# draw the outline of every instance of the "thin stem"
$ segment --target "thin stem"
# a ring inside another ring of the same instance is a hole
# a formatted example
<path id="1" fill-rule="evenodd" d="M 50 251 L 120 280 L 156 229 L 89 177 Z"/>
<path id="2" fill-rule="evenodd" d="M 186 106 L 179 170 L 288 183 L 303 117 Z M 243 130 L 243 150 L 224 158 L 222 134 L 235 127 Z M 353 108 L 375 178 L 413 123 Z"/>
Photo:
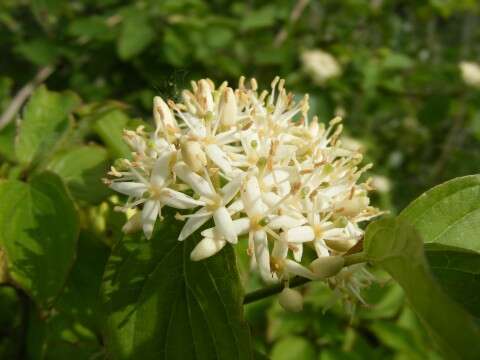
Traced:
<path id="1" fill-rule="evenodd" d="M 245 305 L 271 296 L 281 292 L 285 286 L 281 283 L 275 285 L 257 290 L 249 293 L 245 295 L 243 303 Z M 344 257 L 345 262 L 345 266 L 347 266 L 368 261 L 363 253 L 355 253 L 357 254 L 348 255 Z M 296 277 L 289 281 L 289 287 L 294 288 L 305 284 L 311 281 L 310 279 L 300 277 Z"/>

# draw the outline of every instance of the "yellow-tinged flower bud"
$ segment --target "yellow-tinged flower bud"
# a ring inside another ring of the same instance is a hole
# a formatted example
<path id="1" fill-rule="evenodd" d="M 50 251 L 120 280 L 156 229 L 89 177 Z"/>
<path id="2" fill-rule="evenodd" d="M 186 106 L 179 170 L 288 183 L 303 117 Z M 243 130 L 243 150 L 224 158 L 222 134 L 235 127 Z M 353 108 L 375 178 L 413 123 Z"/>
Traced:
<path id="1" fill-rule="evenodd" d="M 156 124 L 157 132 L 160 130 L 164 130 L 169 127 L 176 127 L 176 122 L 173 114 L 168 106 L 162 98 L 157 95 L 154 99 L 154 107 L 153 111 L 155 123 Z"/>
<path id="2" fill-rule="evenodd" d="M 207 159 L 205 154 L 200 143 L 196 141 L 183 141 L 181 144 L 181 151 L 182 157 L 185 162 L 190 168 L 192 171 L 197 172 L 201 171 L 207 164 Z"/>
<path id="3" fill-rule="evenodd" d="M 338 208 L 343 215 L 350 216 L 356 216 L 368 206 L 370 201 L 367 196 L 354 196 L 353 198 L 344 200 L 338 204 Z"/>
<path id="4" fill-rule="evenodd" d="M 303 299 L 302 295 L 298 291 L 285 287 L 280 294 L 278 299 L 279 303 L 286 311 L 295 312 L 300 312 L 303 308 Z"/>
<path id="5" fill-rule="evenodd" d="M 358 240 L 354 238 L 349 238 L 351 239 L 344 239 L 332 240 L 326 239 L 325 242 L 329 248 L 339 253 L 344 253 L 351 249 L 358 241 Z"/>
<path id="6" fill-rule="evenodd" d="M 132 234 L 142 229 L 142 221 L 141 212 L 139 211 L 132 216 L 130 218 L 124 225 L 121 230 L 126 234 Z"/>
<path id="7" fill-rule="evenodd" d="M 231 88 L 227 87 L 225 90 L 221 99 L 219 111 L 220 113 L 220 121 L 223 126 L 228 127 L 236 124 L 237 118 L 237 111 L 238 111 L 236 99 L 233 91 Z"/>
<path id="8" fill-rule="evenodd" d="M 324 256 L 316 259 L 310 264 L 310 268 L 315 275 L 320 279 L 325 279 L 335 275 L 343 268 L 344 264 L 344 258 L 340 256 Z"/>

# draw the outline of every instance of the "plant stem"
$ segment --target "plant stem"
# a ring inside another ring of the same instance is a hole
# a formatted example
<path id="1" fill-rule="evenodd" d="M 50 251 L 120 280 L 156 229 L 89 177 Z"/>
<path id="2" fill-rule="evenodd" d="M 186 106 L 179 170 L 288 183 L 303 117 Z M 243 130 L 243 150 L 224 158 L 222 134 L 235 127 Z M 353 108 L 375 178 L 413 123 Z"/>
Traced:
<path id="1" fill-rule="evenodd" d="M 265 298 L 279 293 L 283 290 L 284 286 L 281 282 L 272 286 L 260 289 L 249 293 L 245 295 L 243 303 L 245 305 Z M 360 253 L 351 254 L 344 257 L 345 262 L 344 266 L 348 266 L 359 263 L 366 262 L 367 260 L 364 254 L 360 252 Z M 296 277 L 289 281 L 289 287 L 294 288 L 306 284 L 312 280 L 306 278 L 300 277 Z"/>

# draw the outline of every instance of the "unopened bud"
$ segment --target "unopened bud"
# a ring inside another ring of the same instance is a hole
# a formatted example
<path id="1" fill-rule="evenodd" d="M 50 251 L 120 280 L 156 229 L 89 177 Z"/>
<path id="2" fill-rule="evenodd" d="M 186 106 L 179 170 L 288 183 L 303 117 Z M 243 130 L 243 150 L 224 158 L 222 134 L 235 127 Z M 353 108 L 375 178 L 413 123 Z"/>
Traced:
<path id="1" fill-rule="evenodd" d="M 209 257 L 217 253 L 225 246 L 227 242 L 225 240 L 221 239 L 208 238 L 204 238 L 198 243 L 192 251 L 189 258 L 193 261 L 199 261 Z"/>
<path id="2" fill-rule="evenodd" d="M 169 127 L 176 127 L 176 121 L 173 114 L 168 106 L 161 97 L 157 96 L 154 99 L 154 109 L 153 113 L 157 131 L 164 130 Z"/>
<path id="3" fill-rule="evenodd" d="M 351 239 L 330 240 L 326 239 L 325 242 L 328 247 L 333 250 L 339 253 L 344 253 L 351 249 L 358 241 L 358 240 L 354 238 L 349 238 Z"/>
<path id="4" fill-rule="evenodd" d="M 205 167 L 207 163 L 207 159 L 205 154 L 200 143 L 196 141 L 183 141 L 181 144 L 181 152 L 183 159 L 192 171 L 197 172 L 201 170 Z"/>
<path id="5" fill-rule="evenodd" d="M 369 204 L 370 199 L 366 196 L 355 196 L 351 199 L 348 199 L 344 200 L 338 204 L 338 208 L 341 209 L 341 213 L 347 216 L 355 216 L 357 215 L 366 208 Z"/>
<path id="6" fill-rule="evenodd" d="M 205 79 L 201 79 L 198 83 L 198 91 L 199 99 L 198 99 L 200 103 L 203 107 L 204 112 L 206 113 L 209 111 L 213 111 L 214 107 L 214 102 L 212 92 L 213 90 L 210 83 Z"/>
<path id="7" fill-rule="evenodd" d="M 220 104 L 220 121 L 222 125 L 226 127 L 231 126 L 235 124 L 237 119 L 237 104 L 235 96 L 233 91 L 231 88 L 227 87 L 223 93 Z"/>
<path id="8" fill-rule="evenodd" d="M 335 275 L 343 268 L 344 264 L 344 258 L 341 256 L 323 256 L 314 260 L 309 266 L 313 273 L 320 279 L 325 279 Z"/>
<path id="9" fill-rule="evenodd" d="M 293 312 L 300 312 L 303 308 L 303 299 L 302 295 L 298 291 L 285 287 L 280 294 L 278 299 L 279 303 L 286 311 Z"/>

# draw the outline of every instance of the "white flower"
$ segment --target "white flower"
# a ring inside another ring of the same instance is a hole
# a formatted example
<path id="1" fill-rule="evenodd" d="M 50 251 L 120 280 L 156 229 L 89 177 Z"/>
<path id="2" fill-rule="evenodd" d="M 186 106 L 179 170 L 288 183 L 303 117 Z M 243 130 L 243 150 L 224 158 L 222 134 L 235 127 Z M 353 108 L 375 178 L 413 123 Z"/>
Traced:
<path id="1" fill-rule="evenodd" d="M 330 54 L 322 50 L 318 49 L 304 51 L 301 56 L 302 63 L 304 68 L 306 72 L 312 76 L 314 82 L 320 85 L 322 85 L 331 78 L 338 77 L 341 73 L 341 68 L 335 58 Z"/>
<path id="2" fill-rule="evenodd" d="M 120 160 L 112 169 L 107 183 L 114 190 L 128 197 L 121 210 L 137 209 L 122 229 L 129 234 L 141 227 L 147 238 L 151 238 L 156 220 L 162 220 L 162 207 L 191 211 L 175 215 L 177 220 L 185 221 L 177 239 L 190 241 L 189 236 L 199 231 L 202 236 L 189 256 L 194 261 L 200 261 L 216 254 L 229 244 L 235 244 L 245 238 L 248 243 L 248 253 L 263 280 L 267 282 L 287 281 L 296 276 L 317 280 L 334 275 L 343 267 L 343 255 L 361 240 L 363 233 L 360 223 L 378 215 L 380 211 L 370 206 L 368 191 L 372 189 L 370 182 L 358 183 L 360 177 L 371 165 L 360 167 L 363 149 L 341 140 L 342 120 L 337 116 L 326 126 L 308 115 L 309 104 L 307 94 L 298 102 L 286 91 L 284 81 L 277 77 L 272 82 L 270 91 L 260 91 L 254 78 L 248 85 L 242 76 L 236 90 L 223 83 L 217 87 L 209 78 L 192 83 L 192 90 L 182 91 L 182 102 L 165 101 L 157 96 L 154 100 L 155 130 L 150 134 L 141 127 L 134 131 L 125 131 L 125 140 L 132 150 L 132 161 Z M 340 68 L 332 56 L 317 50 L 303 55 L 306 66 L 322 81 L 340 74 Z M 284 306 L 299 310 L 302 306 L 295 291 L 287 288 L 280 298 Z M 303 253 L 308 251 L 317 258 L 309 263 Z M 206 229 L 200 229 L 207 223 L 212 225 Z"/>
<path id="3" fill-rule="evenodd" d="M 462 77 L 464 82 L 468 85 L 474 87 L 480 87 L 480 66 L 477 62 L 472 62 L 462 61 L 459 65 L 461 72 Z"/>

